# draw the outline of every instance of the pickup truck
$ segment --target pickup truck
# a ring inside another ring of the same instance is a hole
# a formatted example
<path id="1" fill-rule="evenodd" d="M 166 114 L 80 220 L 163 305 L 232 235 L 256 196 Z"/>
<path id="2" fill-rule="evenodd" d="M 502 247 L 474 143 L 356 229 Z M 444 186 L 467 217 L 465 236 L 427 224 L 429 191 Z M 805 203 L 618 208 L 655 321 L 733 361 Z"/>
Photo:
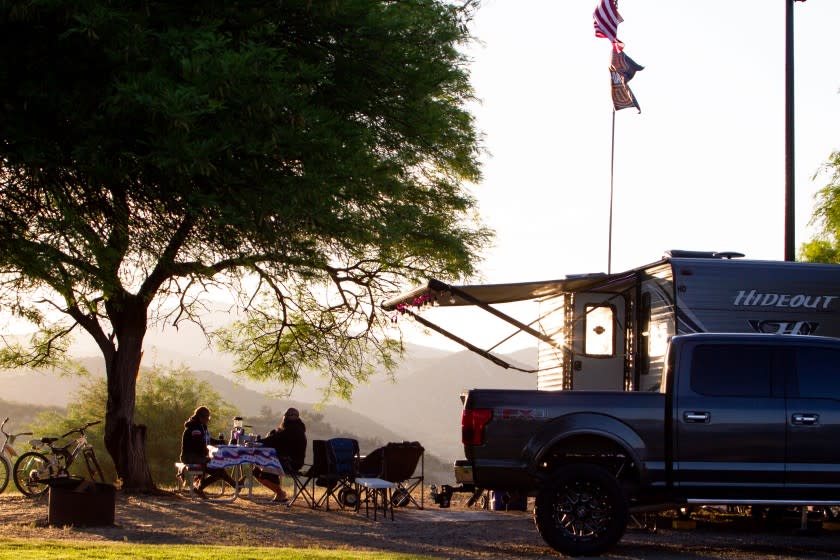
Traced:
<path id="1" fill-rule="evenodd" d="M 534 517 L 539 533 L 551 548 L 568 555 L 599 555 L 621 540 L 631 513 L 713 504 L 764 506 L 835 506 L 840 503 L 840 339 L 814 336 L 704 333 L 674 336 L 669 344 L 661 387 L 658 392 L 495 390 L 474 388 L 463 395 L 462 434 L 466 460 L 456 462 L 456 490 L 497 489 L 535 496 Z"/>

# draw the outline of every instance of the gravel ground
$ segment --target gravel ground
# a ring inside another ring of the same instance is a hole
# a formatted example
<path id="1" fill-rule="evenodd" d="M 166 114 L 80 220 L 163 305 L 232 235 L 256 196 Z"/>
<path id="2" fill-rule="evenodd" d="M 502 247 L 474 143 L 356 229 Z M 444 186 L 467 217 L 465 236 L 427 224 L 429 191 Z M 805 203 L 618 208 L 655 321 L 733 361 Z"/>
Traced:
<path id="1" fill-rule="evenodd" d="M 81 528 L 48 526 L 48 498 L 29 499 L 16 495 L 0 495 L 0 537 L 161 544 L 200 543 L 234 545 L 284 546 L 366 550 L 423 554 L 439 558 L 530 559 L 557 556 L 538 536 L 530 512 L 497 512 L 472 509 L 456 502 L 447 510 L 427 502 L 423 511 L 413 507 L 397 508 L 394 521 L 366 518 L 363 512 L 313 510 L 296 504 L 290 508 L 271 503 L 266 495 L 257 494 L 228 503 L 198 501 L 185 496 L 167 493 L 156 495 L 128 495 L 116 492 L 115 526 Z M 658 517 L 656 533 L 631 528 L 606 558 L 651 560 L 756 559 L 788 560 L 840 557 L 840 532 L 820 530 L 813 534 L 798 534 L 796 521 L 772 529 L 755 526 L 749 518 L 698 511 L 696 530 L 674 530 L 670 518 Z"/>

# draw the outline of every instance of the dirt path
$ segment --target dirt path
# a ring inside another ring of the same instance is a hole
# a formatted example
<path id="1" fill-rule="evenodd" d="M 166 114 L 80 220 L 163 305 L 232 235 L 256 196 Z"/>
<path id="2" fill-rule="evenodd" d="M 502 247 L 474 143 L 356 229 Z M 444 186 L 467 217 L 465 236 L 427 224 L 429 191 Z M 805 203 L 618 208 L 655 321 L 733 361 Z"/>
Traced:
<path id="1" fill-rule="evenodd" d="M 266 494 L 229 503 L 199 501 L 177 495 L 159 496 L 137 495 L 128 496 L 117 492 L 114 527 L 79 528 L 47 526 L 48 504 L 46 497 L 32 500 L 17 496 L 0 496 L 0 537 L 118 541 L 157 544 L 210 543 L 214 544 L 366 549 L 435 555 L 439 557 L 466 558 L 539 557 L 547 550 L 533 527 L 530 515 L 524 512 L 511 513 L 461 509 L 440 509 L 434 506 L 421 510 L 412 507 L 396 509 L 395 521 L 366 518 L 364 512 L 314 510 L 296 504 L 290 508 L 271 503 Z M 502 547 L 488 539 L 488 525 L 492 525 L 492 534 L 507 536 L 507 543 Z"/>
<path id="2" fill-rule="evenodd" d="M 449 509 L 440 509 L 432 504 L 422 511 L 415 508 L 396 508 L 395 521 L 366 519 L 364 513 L 314 510 L 298 505 L 289 508 L 271 503 L 266 495 L 227 503 L 208 503 L 176 495 L 130 496 L 117 492 L 114 526 L 82 528 L 47 526 L 48 502 L 46 498 L 32 500 L 13 495 L 0 495 L 0 537 L 147 543 L 151 544 L 204 543 L 211 544 L 309 547 L 384 551 L 423 554 L 441 558 L 531 559 L 556 556 L 539 538 L 529 512 L 495 512 L 470 509 L 457 505 Z M 817 558 L 836 558 L 840 553 L 840 533 L 826 533 L 816 536 L 800 536 L 787 529 L 775 532 L 735 530 L 725 527 L 706 526 L 691 532 L 662 528 L 655 534 L 630 530 L 607 558 L 659 560 L 754 559 L 795 560 Z"/>

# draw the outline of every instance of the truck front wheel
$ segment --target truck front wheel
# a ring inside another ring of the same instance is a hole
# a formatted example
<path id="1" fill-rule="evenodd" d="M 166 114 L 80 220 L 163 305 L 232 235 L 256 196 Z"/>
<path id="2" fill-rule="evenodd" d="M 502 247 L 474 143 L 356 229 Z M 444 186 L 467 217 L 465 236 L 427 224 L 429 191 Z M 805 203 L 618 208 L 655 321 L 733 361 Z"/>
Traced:
<path id="1" fill-rule="evenodd" d="M 601 466 L 590 464 L 575 464 L 561 467 L 550 481 L 541 488 L 536 497 L 534 513 L 535 523 L 540 534 L 549 546 L 564 554 L 572 556 L 589 556 L 601 554 L 614 545 L 623 536 L 628 520 L 628 510 L 627 501 L 618 482 L 612 474 Z"/>

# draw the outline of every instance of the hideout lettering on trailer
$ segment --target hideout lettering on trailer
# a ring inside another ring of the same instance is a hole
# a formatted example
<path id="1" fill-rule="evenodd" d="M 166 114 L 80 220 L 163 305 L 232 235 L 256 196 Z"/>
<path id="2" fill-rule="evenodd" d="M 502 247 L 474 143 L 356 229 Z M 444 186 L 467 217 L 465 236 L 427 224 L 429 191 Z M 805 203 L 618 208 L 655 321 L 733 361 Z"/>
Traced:
<path id="1" fill-rule="evenodd" d="M 733 303 L 734 306 L 739 306 L 801 308 L 820 310 L 828 310 L 832 302 L 840 297 L 836 295 L 782 294 L 784 293 L 762 293 L 754 289 L 752 290 L 741 290 L 736 293 Z"/>

